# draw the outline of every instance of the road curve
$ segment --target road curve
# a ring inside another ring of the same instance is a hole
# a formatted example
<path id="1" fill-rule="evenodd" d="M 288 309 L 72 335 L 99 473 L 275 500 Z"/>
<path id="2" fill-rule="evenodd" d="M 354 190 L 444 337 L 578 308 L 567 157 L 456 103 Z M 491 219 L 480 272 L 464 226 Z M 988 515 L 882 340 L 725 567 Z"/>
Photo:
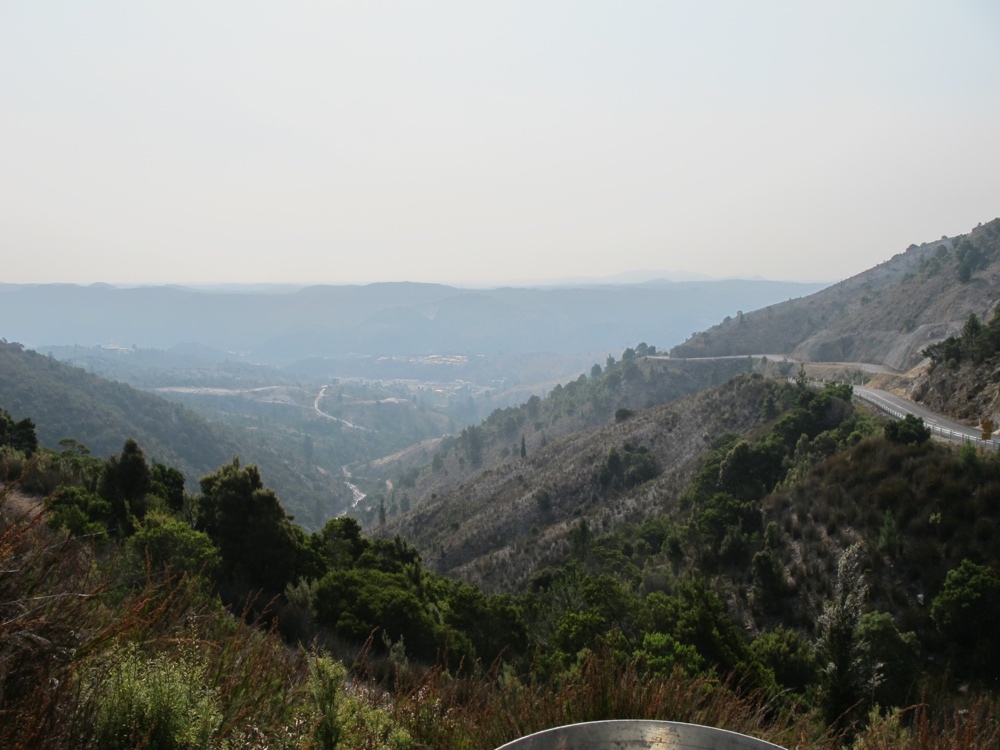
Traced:
<path id="1" fill-rule="evenodd" d="M 690 361 L 701 361 L 747 359 L 761 359 L 765 358 L 770 361 L 779 362 L 784 361 L 794 364 L 825 365 L 851 367 L 875 374 L 895 374 L 899 372 L 882 364 L 850 362 L 825 362 L 803 361 L 795 359 L 787 355 L 779 354 L 744 354 L 742 355 L 726 355 L 710 357 L 671 357 L 667 355 L 648 355 L 647 359 L 679 362 Z"/>
<path id="2" fill-rule="evenodd" d="M 314 401 L 313 410 L 320 416 L 340 423 L 350 428 L 362 431 L 374 432 L 375 431 L 323 412 L 319 407 L 319 403 L 324 396 L 326 389 L 330 386 L 323 385 L 320 390 Z"/>
<path id="3" fill-rule="evenodd" d="M 936 436 L 945 439 L 959 441 L 971 440 L 996 449 L 1000 443 L 995 437 L 988 441 L 982 440 L 982 430 L 950 419 L 908 399 L 883 390 L 853 386 L 853 393 L 860 398 L 872 404 L 881 410 L 902 419 L 908 414 L 921 418 Z M 761 354 L 757 355 L 731 355 L 715 357 L 677 358 L 655 355 L 648 358 L 652 359 L 682 361 L 703 361 L 720 359 L 759 358 L 766 357 L 770 360 L 791 362 L 797 364 L 801 362 L 785 355 L 775 354 Z M 874 374 L 895 373 L 892 369 L 880 364 L 845 362 L 811 362 L 806 364 L 822 364 L 854 367 Z"/>

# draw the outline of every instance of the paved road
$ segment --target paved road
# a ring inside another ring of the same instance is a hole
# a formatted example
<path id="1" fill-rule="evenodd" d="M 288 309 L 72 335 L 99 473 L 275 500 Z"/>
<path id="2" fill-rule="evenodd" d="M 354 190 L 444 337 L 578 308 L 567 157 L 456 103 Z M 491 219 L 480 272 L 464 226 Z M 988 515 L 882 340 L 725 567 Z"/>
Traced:
<path id="1" fill-rule="evenodd" d="M 755 358 L 755 359 L 766 358 L 777 361 L 785 360 L 795 363 L 799 361 L 790 358 L 786 355 L 778 354 L 743 354 L 741 355 L 725 355 L 709 357 L 671 357 L 668 355 L 648 355 L 647 358 L 655 360 L 686 361 L 702 361 L 719 360 Z"/>
<path id="2" fill-rule="evenodd" d="M 329 386 L 324 385 L 320 390 L 314 402 L 313 409 L 320 416 L 338 422 L 350 428 L 362 431 L 374 432 L 374 431 L 340 418 L 324 412 L 319 408 L 319 404 L 325 394 L 326 390 Z"/>
<path id="3" fill-rule="evenodd" d="M 825 365 L 849 367 L 862 370 L 862 371 L 877 374 L 899 374 L 899 371 L 881 364 L 845 362 L 810 362 L 806 364 L 821 365 Z"/>
<path id="4" fill-rule="evenodd" d="M 925 424 L 932 429 L 935 436 L 945 439 L 957 441 L 973 440 L 983 445 L 987 445 L 995 449 L 1000 447 L 1000 441 L 995 437 L 988 441 L 983 441 L 981 429 L 952 420 L 910 400 L 886 391 L 854 386 L 853 391 L 855 395 L 898 418 L 903 418 L 907 413 L 922 418 Z M 770 360 L 792 362 L 798 365 L 798 361 L 781 354 L 757 354 L 753 355 L 733 355 L 716 357 L 674 358 L 674 361 L 704 361 L 716 359 L 740 359 L 749 356 L 755 358 L 766 357 Z M 857 368 L 871 373 L 882 374 L 892 374 L 898 372 L 881 364 L 841 362 L 823 362 L 814 364 L 840 365 Z M 669 356 L 653 356 L 649 359 L 671 360 Z"/>
<path id="5" fill-rule="evenodd" d="M 925 424 L 931 428 L 937 436 L 955 440 L 963 440 L 970 439 L 982 443 L 982 431 L 978 428 L 957 422 L 934 412 L 919 404 L 889 392 L 855 386 L 853 390 L 855 395 L 875 405 L 884 411 L 895 413 L 896 416 L 910 414 L 923 419 Z M 988 442 L 995 448 L 999 442 L 994 439 Z"/>
<path id="6" fill-rule="evenodd" d="M 742 355 L 727 355 L 711 357 L 671 357 L 664 355 L 647 356 L 648 359 L 680 362 L 689 361 L 704 361 L 738 359 L 745 359 L 749 357 L 755 359 L 767 358 L 768 360 L 776 362 L 785 361 L 795 364 L 800 364 L 800 361 L 783 354 L 746 354 Z M 878 374 L 894 374 L 899 372 L 880 364 L 844 362 L 806 362 L 805 364 L 852 367 L 867 372 Z"/>

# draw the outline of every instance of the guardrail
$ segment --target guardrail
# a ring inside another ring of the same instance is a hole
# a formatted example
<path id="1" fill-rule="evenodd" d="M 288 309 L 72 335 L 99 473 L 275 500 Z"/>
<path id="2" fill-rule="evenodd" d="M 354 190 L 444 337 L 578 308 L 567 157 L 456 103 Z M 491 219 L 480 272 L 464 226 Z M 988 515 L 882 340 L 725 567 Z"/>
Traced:
<path id="1" fill-rule="evenodd" d="M 924 424 L 934 432 L 950 440 L 959 440 L 963 442 L 970 442 L 987 447 L 996 451 L 1000 442 L 995 438 L 987 440 L 948 429 L 932 424 Z M 886 405 L 870 395 L 854 391 L 853 395 L 871 404 L 880 410 L 898 419 L 905 419 L 906 414 Z"/>

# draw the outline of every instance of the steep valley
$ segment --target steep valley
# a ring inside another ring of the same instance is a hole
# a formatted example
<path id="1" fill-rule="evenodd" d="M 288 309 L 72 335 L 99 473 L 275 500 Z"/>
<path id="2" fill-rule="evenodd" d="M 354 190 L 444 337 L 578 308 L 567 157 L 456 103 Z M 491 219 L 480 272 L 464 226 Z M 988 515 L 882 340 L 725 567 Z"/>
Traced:
<path id="1" fill-rule="evenodd" d="M 570 528 L 584 521 L 594 533 L 609 533 L 623 524 L 670 512 L 691 473 L 691 462 L 700 456 L 715 439 L 728 432 L 745 434 L 761 422 L 761 405 L 767 395 L 778 395 L 776 383 L 759 375 L 738 377 L 725 384 L 677 401 L 640 411 L 622 420 L 569 434 L 531 452 L 526 458 L 512 457 L 453 490 L 419 501 L 411 512 L 391 521 L 380 534 L 401 534 L 423 551 L 429 563 L 437 570 L 458 575 L 490 591 L 515 591 L 521 589 L 530 575 L 548 564 L 558 564 L 568 553 Z M 647 450 L 656 467 L 656 478 L 624 491 L 602 486 L 598 472 L 612 450 L 625 451 Z"/>

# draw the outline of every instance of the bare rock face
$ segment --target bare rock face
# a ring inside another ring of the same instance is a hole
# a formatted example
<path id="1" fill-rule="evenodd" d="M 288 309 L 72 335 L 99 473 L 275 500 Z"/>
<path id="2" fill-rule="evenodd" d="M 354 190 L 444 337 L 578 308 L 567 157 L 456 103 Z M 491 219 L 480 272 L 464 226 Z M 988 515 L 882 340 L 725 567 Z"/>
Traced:
<path id="1" fill-rule="evenodd" d="M 902 335 L 897 335 L 896 341 L 885 351 L 883 363 L 889 367 L 901 371 L 905 371 L 911 369 L 924 359 L 923 351 L 932 344 L 945 339 L 960 332 L 964 321 L 951 321 L 953 322 L 925 324 L 920 326 L 910 334 Z"/>
<path id="2" fill-rule="evenodd" d="M 918 402 L 924 402 L 929 392 L 931 387 L 929 371 L 926 367 L 925 370 L 916 376 L 908 388 L 905 395 L 912 400 Z"/>
<path id="3" fill-rule="evenodd" d="M 943 364 L 937 366 L 927 374 L 916 379 L 912 387 L 914 399 L 934 410 L 948 415 L 955 419 L 972 424 L 979 424 L 981 420 L 990 419 L 1000 424 L 1000 365 L 994 362 L 978 366 L 971 363 L 965 363 L 955 368 L 950 368 Z"/>
<path id="4" fill-rule="evenodd" d="M 862 361 L 857 359 L 857 354 L 859 341 L 857 336 L 850 334 L 843 334 L 829 330 L 823 330 L 807 339 L 792 352 L 792 358 L 818 362 L 841 362 Z"/>

